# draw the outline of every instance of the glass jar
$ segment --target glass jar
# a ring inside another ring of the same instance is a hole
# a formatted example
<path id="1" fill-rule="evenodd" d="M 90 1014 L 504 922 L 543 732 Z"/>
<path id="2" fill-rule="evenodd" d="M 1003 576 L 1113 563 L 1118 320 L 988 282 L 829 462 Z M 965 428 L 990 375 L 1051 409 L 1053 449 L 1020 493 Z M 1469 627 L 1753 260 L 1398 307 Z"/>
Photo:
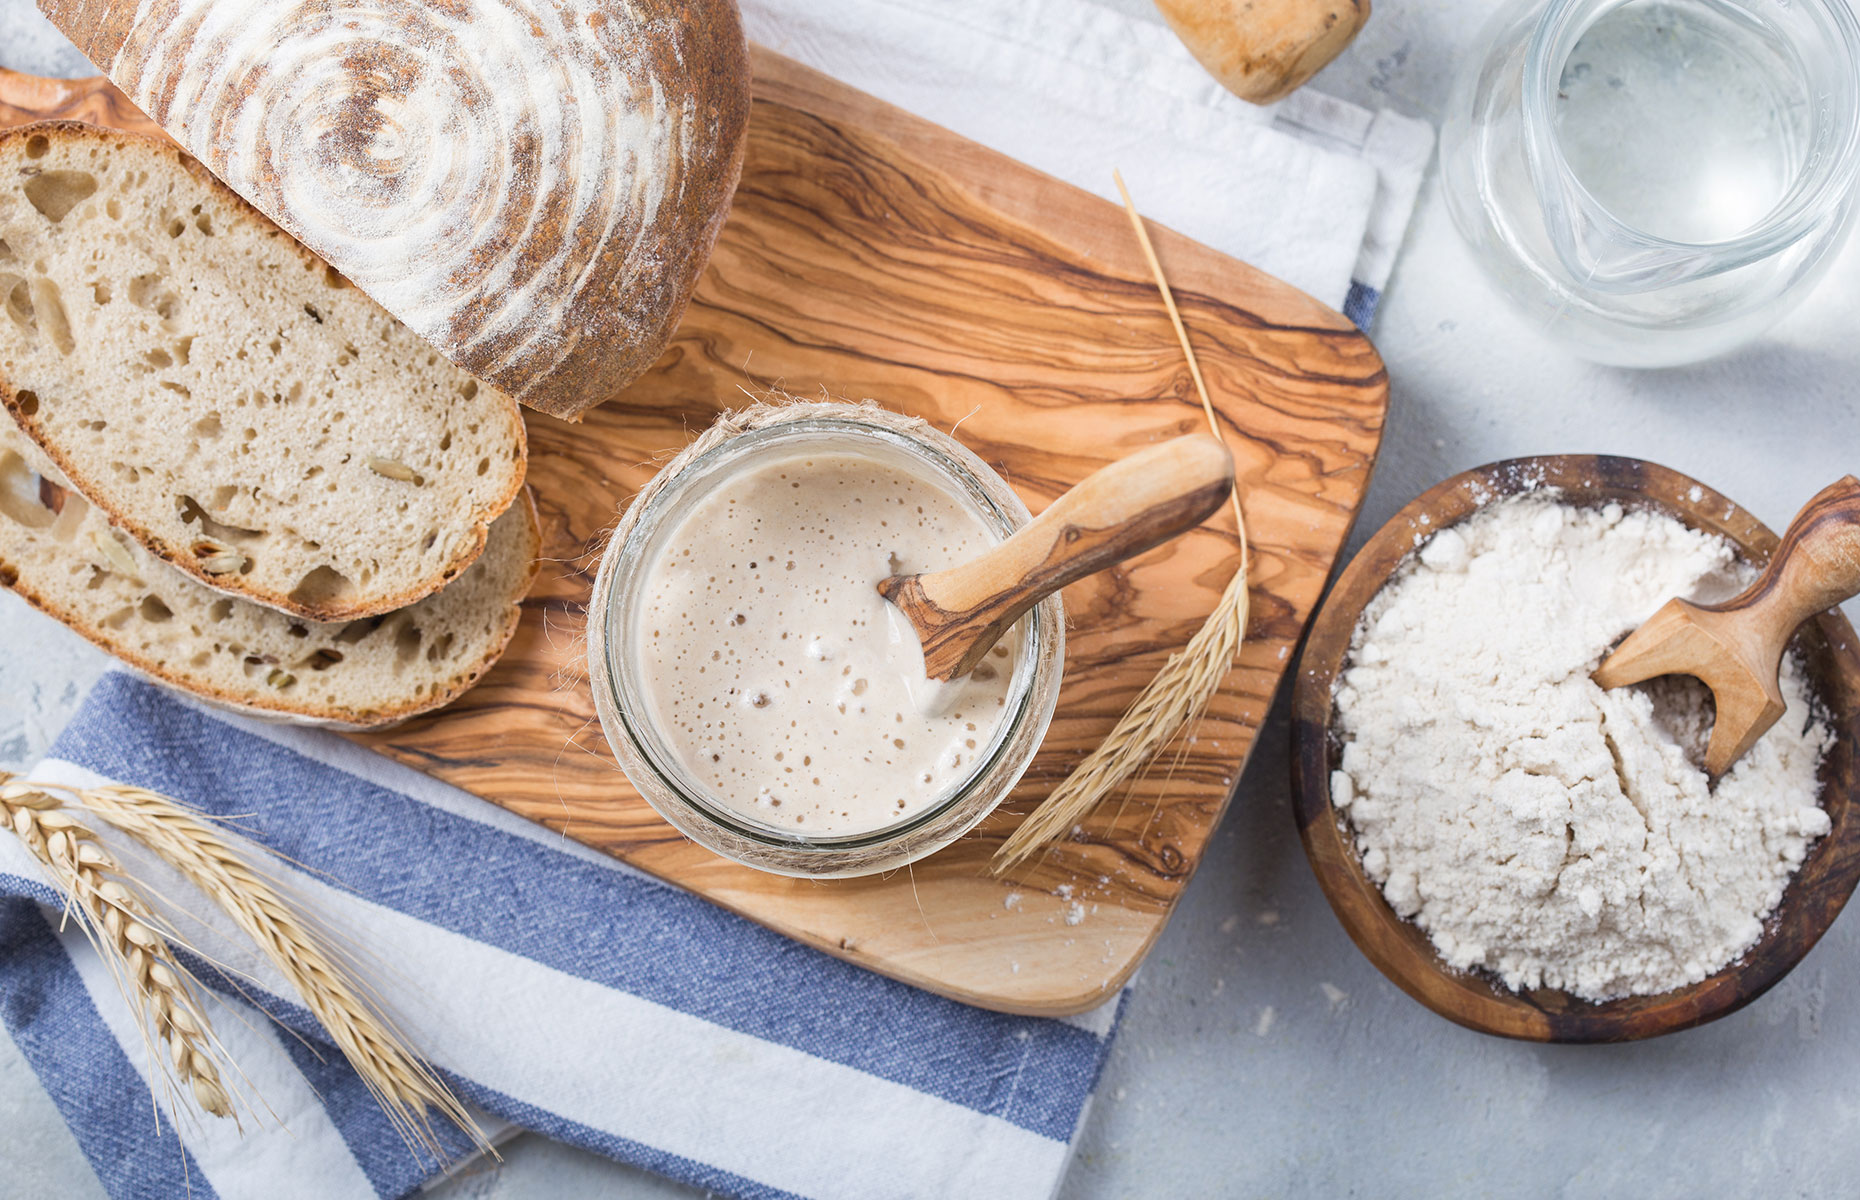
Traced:
<path id="1" fill-rule="evenodd" d="M 1847 0 L 1514 0 L 1493 16 L 1455 85 L 1441 137 L 1443 185 L 1453 219 L 1489 275 L 1531 324 L 1586 358 L 1627 366 L 1666 366 L 1720 354 L 1757 335 L 1788 311 L 1825 271 L 1853 220 L 1860 123 L 1860 30 Z"/>
<path id="2" fill-rule="evenodd" d="M 1026 507 L 1001 477 L 959 443 L 923 422 L 864 405 L 805 403 L 760 407 L 724 417 L 658 474 L 632 503 L 604 552 L 588 614 L 588 668 L 597 714 L 622 770 L 647 802 L 681 833 L 718 854 L 761 870 L 793 876 L 846 877 L 892 870 L 940 849 L 974 827 L 1003 800 L 1025 772 L 1044 738 L 1057 702 L 1064 657 L 1064 615 L 1057 594 L 1040 603 L 1020 622 L 1022 641 L 1007 694 L 1004 715 L 962 779 L 915 812 L 883 827 L 839 835 L 798 833 L 792 827 L 761 822 L 730 806 L 694 779 L 659 728 L 639 673 L 639 656 L 629 652 L 650 609 L 644 601 L 648 568 L 694 507 L 721 482 L 768 459 L 807 449 L 865 454 L 939 481 L 1003 540 L 1032 519 Z"/>

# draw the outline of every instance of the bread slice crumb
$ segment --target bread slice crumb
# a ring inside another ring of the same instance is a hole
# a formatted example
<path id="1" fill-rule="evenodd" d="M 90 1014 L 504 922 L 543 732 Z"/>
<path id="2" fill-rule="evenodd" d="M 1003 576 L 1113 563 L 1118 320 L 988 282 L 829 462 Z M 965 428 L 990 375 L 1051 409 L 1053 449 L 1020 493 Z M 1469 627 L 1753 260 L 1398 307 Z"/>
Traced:
<path id="1" fill-rule="evenodd" d="M 516 402 L 457 368 L 176 148 L 143 136 L 56 121 L 0 133 L 0 400 L 82 494 L 150 551 L 215 589 L 315 620 L 355 619 L 403 608 L 457 577 L 482 552 L 487 529 L 521 489 L 527 451 Z"/>
<path id="2" fill-rule="evenodd" d="M 518 625 L 521 601 L 535 578 L 541 538 L 534 508 L 526 495 L 493 523 L 484 553 L 451 585 L 403 610 L 346 622 L 314 623 L 216 592 L 151 556 L 70 488 L 34 443 L 0 416 L 0 583 L 151 678 L 238 711 L 348 729 L 379 727 L 449 703 L 475 683 L 501 655 Z"/>

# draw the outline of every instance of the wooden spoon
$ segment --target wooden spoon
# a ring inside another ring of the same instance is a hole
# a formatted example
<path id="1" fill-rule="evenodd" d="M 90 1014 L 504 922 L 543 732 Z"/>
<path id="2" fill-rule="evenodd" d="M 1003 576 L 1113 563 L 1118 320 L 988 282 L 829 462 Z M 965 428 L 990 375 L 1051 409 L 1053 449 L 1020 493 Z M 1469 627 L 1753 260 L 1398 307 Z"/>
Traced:
<path id="1" fill-rule="evenodd" d="M 1098 470 L 1053 502 L 1044 512 L 1004 542 L 972 561 L 938 572 L 887 577 L 878 584 L 878 591 L 910 621 L 922 644 L 928 678 L 945 682 L 967 674 L 1026 610 L 1059 588 L 1152 548 L 1196 526 L 1222 504 L 1234 484 L 1233 461 L 1224 445 L 1208 434 L 1195 434 L 1154 445 Z"/>
<path id="2" fill-rule="evenodd" d="M 1797 514 L 1764 572 L 1747 591 L 1722 605 L 1702 606 L 1673 598 L 1608 656 L 1592 677 L 1604 688 L 1616 688 L 1665 674 L 1689 674 L 1703 681 L 1713 693 L 1717 714 L 1706 754 L 1705 769 L 1714 779 L 1729 770 L 1786 710 L 1779 683 L 1780 661 L 1793 632 L 1806 619 L 1860 593 L 1860 481 L 1850 475 L 1822 490 Z"/>

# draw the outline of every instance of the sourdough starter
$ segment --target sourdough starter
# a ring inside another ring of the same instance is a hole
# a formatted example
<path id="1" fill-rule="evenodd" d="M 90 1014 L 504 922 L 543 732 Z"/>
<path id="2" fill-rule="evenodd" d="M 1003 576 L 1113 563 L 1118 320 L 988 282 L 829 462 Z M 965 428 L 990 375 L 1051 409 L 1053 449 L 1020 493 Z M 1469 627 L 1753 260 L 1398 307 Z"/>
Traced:
<path id="1" fill-rule="evenodd" d="M 1570 508 L 1547 496 L 1507 499 L 1436 535 L 1364 611 L 1335 700 L 1342 754 L 1332 798 L 1353 829 L 1364 866 L 1395 910 L 1424 929 L 1450 965 L 1489 970 L 1514 989 L 1556 987 L 1590 1000 L 1663 992 L 1707 977 L 1751 947 L 1812 840 L 1830 828 L 1818 801 L 1817 768 L 1832 735 L 1813 713 L 1800 665 L 1787 660 L 1781 679 L 1788 712 L 1713 789 L 1699 764 L 1710 725 L 1707 692 L 1694 681 L 1678 677 L 1606 692 L 1589 677 L 1612 644 L 1676 595 L 1707 602 L 1728 599 L 1748 581 L 1729 544 L 1659 513 Z"/>
<path id="2" fill-rule="evenodd" d="M 1003 719 L 1021 639 L 1013 630 L 967 680 L 929 689 L 915 632 L 875 589 L 888 575 L 938 570 L 974 557 L 999 541 L 979 513 L 945 486 L 892 461 L 852 452 L 789 451 L 757 461 L 712 488 L 667 536 L 642 585 L 643 605 L 635 634 L 644 690 L 656 726 L 691 778 L 722 804 L 757 822 L 805 835 L 840 835 L 877 830 L 919 814 L 970 778 Z"/>

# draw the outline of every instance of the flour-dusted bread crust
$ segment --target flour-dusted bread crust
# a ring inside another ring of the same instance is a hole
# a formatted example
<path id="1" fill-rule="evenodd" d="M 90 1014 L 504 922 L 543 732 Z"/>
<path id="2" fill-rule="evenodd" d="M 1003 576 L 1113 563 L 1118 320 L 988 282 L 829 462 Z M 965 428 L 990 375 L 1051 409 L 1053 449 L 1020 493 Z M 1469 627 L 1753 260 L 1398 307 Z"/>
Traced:
<path id="1" fill-rule="evenodd" d="M 454 579 L 481 552 L 487 528 L 522 488 L 526 445 L 520 412 L 510 398 L 457 368 L 209 175 L 196 160 L 154 139 L 70 123 L 48 123 L 0 133 L 0 399 L 78 490 L 156 554 L 215 588 L 315 620 L 353 619 L 405 607 Z"/>
<path id="2" fill-rule="evenodd" d="M 539 410 L 570 417 L 613 396 L 650 366 L 667 344 L 712 249 L 740 171 L 749 107 L 749 65 L 736 0 L 376 0 L 158 0 L 102 5 L 86 0 L 40 0 L 41 7 L 137 104 L 229 184 L 458 364 Z"/>
<path id="3" fill-rule="evenodd" d="M 493 524 L 484 554 L 448 587 L 405 609 L 378 617 L 331 624 L 310 623 L 207 588 L 149 555 L 68 487 L 33 442 L 0 416 L 0 583 L 136 669 L 205 699 L 256 715 L 345 728 L 377 727 L 447 704 L 468 689 L 502 654 L 518 624 L 520 605 L 536 574 L 541 533 L 527 492 Z"/>

